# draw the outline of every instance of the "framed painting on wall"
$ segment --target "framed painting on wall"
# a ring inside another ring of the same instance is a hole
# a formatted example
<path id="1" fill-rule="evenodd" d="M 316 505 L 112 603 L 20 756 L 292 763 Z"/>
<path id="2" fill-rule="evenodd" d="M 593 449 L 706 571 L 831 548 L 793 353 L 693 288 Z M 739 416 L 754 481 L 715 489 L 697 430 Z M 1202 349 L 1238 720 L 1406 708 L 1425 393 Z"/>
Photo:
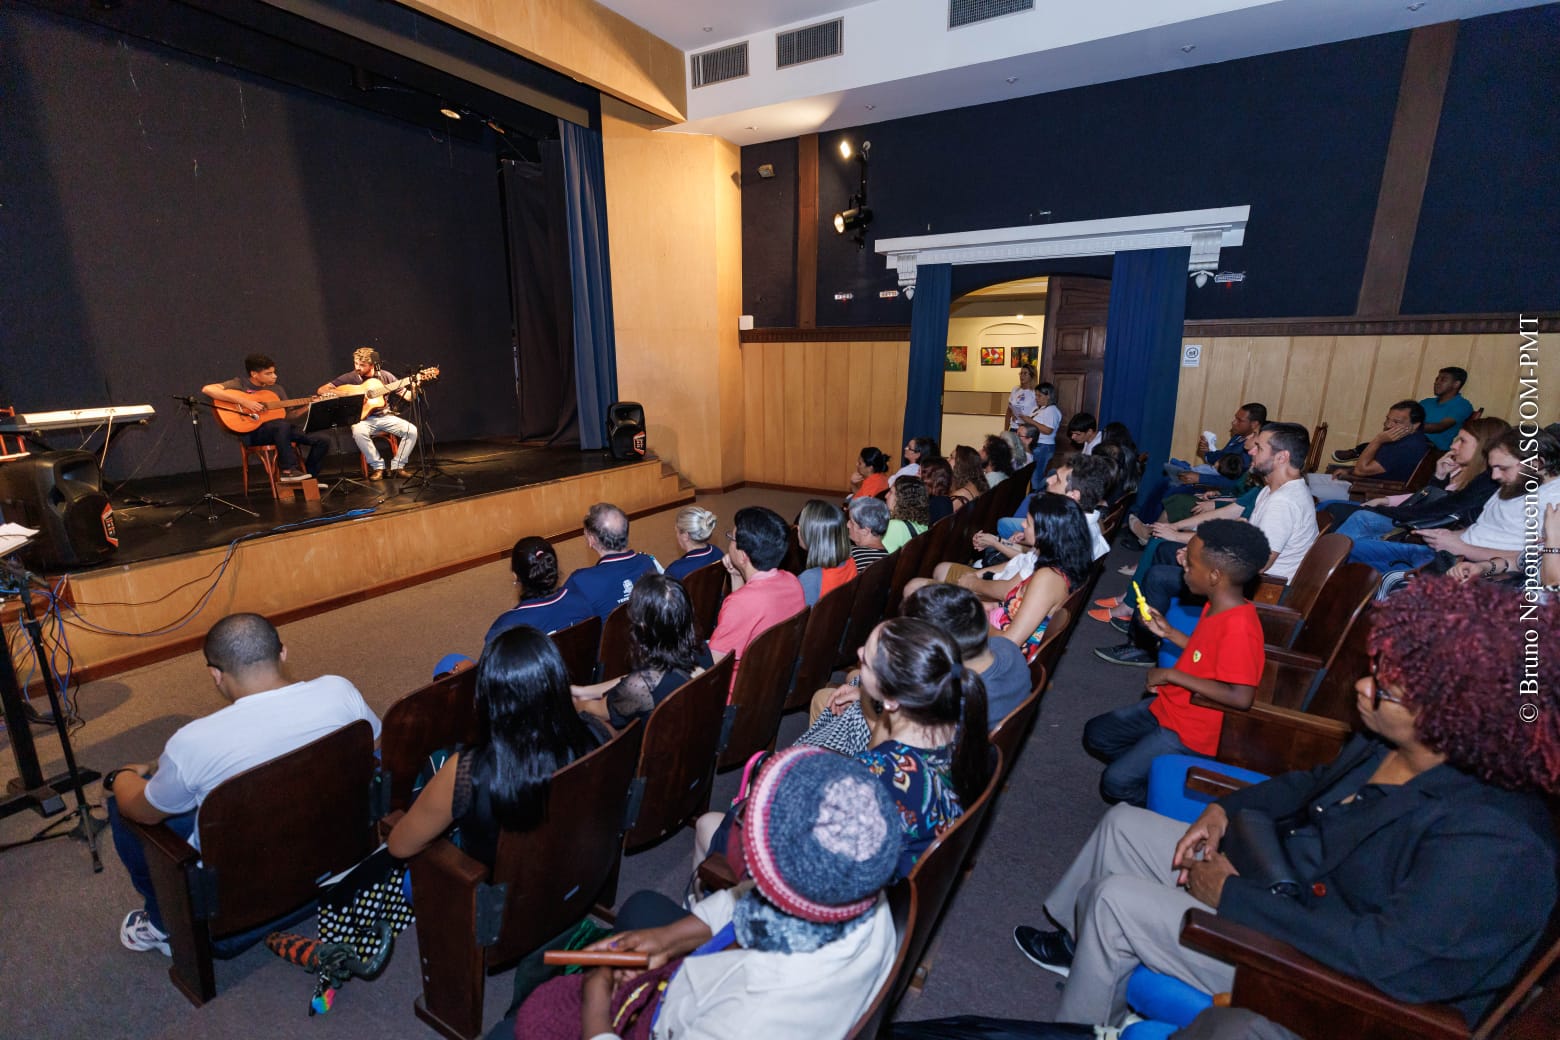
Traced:
<path id="1" fill-rule="evenodd" d="M 982 347 L 980 353 L 980 362 L 983 367 L 999 367 L 1003 365 L 1005 360 L 1005 347 Z"/>
<path id="2" fill-rule="evenodd" d="M 967 370 L 968 347 L 964 346 L 947 345 L 946 350 L 945 371 L 952 372 L 963 372 Z"/>
<path id="3" fill-rule="evenodd" d="M 1035 346 L 1013 347 L 1010 353 L 1010 368 L 1019 368 L 1026 364 L 1033 366 L 1037 365 L 1039 347 Z"/>

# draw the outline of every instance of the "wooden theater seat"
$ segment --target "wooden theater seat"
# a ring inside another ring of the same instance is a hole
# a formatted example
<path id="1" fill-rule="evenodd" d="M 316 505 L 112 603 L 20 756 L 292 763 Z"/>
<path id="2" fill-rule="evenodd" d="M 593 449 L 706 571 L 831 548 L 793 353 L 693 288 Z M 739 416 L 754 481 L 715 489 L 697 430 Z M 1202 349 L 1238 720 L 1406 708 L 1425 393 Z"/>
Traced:
<path id="1" fill-rule="evenodd" d="M 729 584 L 730 576 L 721 560 L 694 570 L 681 580 L 692 605 L 699 636 L 705 640 L 713 633 L 721 604 Z"/>
<path id="2" fill-rule="evenodd" d="M 846 632 L 856 597 L 864 576 L 859 576 L 821 596 L 810 610 L 790 691 L 784 705 L 785 711 L 806 707 L 815 691 L 827 684 L 839 655 L 840 647 Z"/>
<path id="3" fill-rule="evenodd" d="M 726 769 L 741 765 L 755 753 L 773 746 L 785 705 L 810 608 L 805 608 L 795 615 L 772 626 L 756 637 L 747 648 L 736 668 L 736 678 L 726 710 L 718 768 Z"/>
<path id="4" fill-rule="evenodd" d="M 431 753 L 471 741 L 475 736 L 476 721 L 475 704 L 476 668 L 468 668 L 442 677 L 403 697 L 390 706 L 383 715 L 380 743 L 380 769 L 389 786 L 388 807 L 392 810 L 405 810 L 412 802 L 412 786 Z"/>
<path id="5" fill-rule="evenodd" d="M 728 656 L 711 668 L 685 683 L 659 703 L 646 721 L 636 777 L 643 789 L 637 818 L 624 839 L 629 849 L 647 845 L 671 835 L 709 809 L 716 759 L 723 720 L 723 710 L 730 685 L 734 658 Z"/>
<path id="6" fill-rule="evenodd" d="M 569 627 L 552 633 L 549 637 L 561 653 L 571 684 L 585 686 L 595 682 L 603 627 L 600 618 L 592 616 Z"/>
<path id="7" fill-rule="evenodd" d="M 645 727 L 637 721 L 613 740 L 554 774 L 549 789 L 545 822 L 528 833 L 503 832 L 491 871 L 446 840 L 436 842 L 410 861 L 423 992 L 415 1005 L 416 1015 L 446 1037 L 473 1040 L 481 1035 L 486 975 L 511 964 L 585 917 L 597 902 L 613 903 L 624 833 L 632 824 L 631 785 Z"/>
<path id="8" fill-rule="evenodd" d="M 193 1003 L 200 1006 L 217 995 L 213 959 L 232 957 L 262 938 L 271 927 L 283 927 L 311 912 L 319 891 L 316 879 L 349 868 L 375 849 L 370 792 L 374 774 L 373 735 L 369 722 L 360 720 L 282 756 L 225 780 L 204 799 L 199 816 L 200 851 L 162 824 L 148 826 L 125 821 L 142 841 L 172 955 L 169 974 L 175 986 Z"/>

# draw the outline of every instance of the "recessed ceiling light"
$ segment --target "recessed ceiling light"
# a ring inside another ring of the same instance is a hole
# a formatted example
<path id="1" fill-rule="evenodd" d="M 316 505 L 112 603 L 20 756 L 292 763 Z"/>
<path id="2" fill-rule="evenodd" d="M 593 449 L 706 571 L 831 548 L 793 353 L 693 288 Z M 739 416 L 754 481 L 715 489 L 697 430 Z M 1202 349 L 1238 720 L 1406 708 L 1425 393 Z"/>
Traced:
<path id="1" fill-rule="evenodd" d="M 1010 76 L 1005 79 L 1005 82 L 1010 85 L 1014 84 L 1018 81 L 1018 77 L 1014 76 Z"/>
<path id="2" fill-rule="evenodd" d="M 758 128 L 754 125 L 748 125 L 743 128 L 748 131 L 756 131 Z"/>
<path id="3" fill-rule="evenodd" d="M 875 110 L 876 106 L 875 104 L 866 104 L 864 107 L 869 111 Z"/>
<path id="4" fill-rule="evenodd" d="M 1183 53 L 1190 53 L 1196 49 L 1196 44 L 1187 44 L 1180 48 Z"/>
<path id="5" fill-rule="evenodd" d="M 713 26 L 702 26 L 702 32 L 709 33 L 713 31 Z"/>
<path id="6" fill-rule="evenodd" d="M 1423 1 L 1408 4 L 1406 9 L 1412 12 L 1416 12 L 1426 5 Z"/>
<path id="7" fill-rule="evenodd" d="M 442 107 L 439 111 L 444 116 L 452 120 L 461 120 L 461 114 L 457 111 L 448 107 Z"/>

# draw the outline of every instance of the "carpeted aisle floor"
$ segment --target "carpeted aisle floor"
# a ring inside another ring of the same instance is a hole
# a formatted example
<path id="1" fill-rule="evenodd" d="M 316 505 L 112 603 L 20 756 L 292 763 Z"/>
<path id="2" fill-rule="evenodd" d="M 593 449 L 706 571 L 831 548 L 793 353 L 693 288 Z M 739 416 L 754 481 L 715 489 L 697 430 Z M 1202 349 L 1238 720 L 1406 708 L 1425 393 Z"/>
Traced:
<path id="1" fill-rule="evenodd" d="M 419 986 L 415 932 L 404 932 L 392 962 L 379 980 L 349 982 L 328 1017 L 308 1018 L 312 977 L 258 947 L 217 967 L 218 998 L 197 1010 L 172 988 L 162 956 L 127 952 L 117 941 L 118 922 L 137 901 L 104 832 L 101 837 L 104 873 L 93 875 L 83 842 L 54 840 L 0 854 L 0 1038 L 306 1037 L 339 1040 L 436 1035 L 411 1014 Z M 1086 718 L 1137 698 L 1143 672 L 1106 665 L 1091 656 L 1092 647 L 1118 641 L 1106 626 L 1084 619 L 1042 705 L 1036 729 L 998 802 L 984 845 L 939 930 L 928 984 L 902 1001 L 899 1018 L 918 1019 L 966 1012 L 1047 1019 L 1057 1003 L 1057 978 L 1033 967 L 1011 943 L 1013 924 L 1039 921 L 1043 896 L 1104 810 L 1096 790 L 1100 766 L 1082 752 L 1078 738 Z M 507 565 L 495 563 L 289 625 L 282 632 L 293 674 L 302 678 L 333 671 L 354 681 L 377 711 L 425 681 L 435 660 L 449 650 L 476 653 L 488 622 L 514 601 Z M 169 735 L 185 722 L 223 706 L 196 653 L 83 686 L 78 701 L 86 725 L 73 735 L 81 763 L 100 770 L 155 758 Z M 624 860 L 620 896 L 647 887 L 680 898 L 691 864 L 691 834 L 686 832 Z M 740 506 L 763 503 L 792 518 L 808 496 L 756 489 L 700 499 L 727 524 Z M 665 562 L 676 557 L 670 511 L 633 522 L 631 542 Z M 512 971 L 488 979 L 486 1023 L 495 1023 L 509 1002 Z M 0 822 L 0 842 L 22 841 L 48 822 L 26 813 Z M 588 562 L 582 538 L 559 544 L 560 563 L 565 571 Z M 64 768 L 51 732 L 35 730 L 47 773 Z M 1126 583 L 1114 570 L 1134 554 L 1114 552 L 1099 595 L 1115 593 Z M 716 804 L 728 802 L 736 785 L 735 771 L 717 780 Z M 803 717 L 793 714 L 782 727 L 782 744 L 801 732 Z M 9 754 L 0 755 L 0 781 L 15 774 Z M 101 804 L 101 791 L 92 784 L 87 796 Z"/>

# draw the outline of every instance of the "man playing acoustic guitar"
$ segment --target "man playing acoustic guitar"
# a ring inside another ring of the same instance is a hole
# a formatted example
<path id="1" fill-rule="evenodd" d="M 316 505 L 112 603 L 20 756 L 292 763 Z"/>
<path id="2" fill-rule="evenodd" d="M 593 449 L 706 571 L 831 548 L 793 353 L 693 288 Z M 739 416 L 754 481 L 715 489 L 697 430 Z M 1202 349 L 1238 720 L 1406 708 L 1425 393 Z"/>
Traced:
<path id="1" fill-rule="evenodd" d="M 245 444 L 251 447 L 272 446 L 276 448 L 280 480 L 290 482 L 302 481 L 307 474 L 317 478 L 330 448 L 330 441 L 322 435 L 304 433 L 294 425 L 292 419 L 301 419 L 305 408 L 282 409 L 275 406 L 287 398 L 286 392 L 277 382 L 276 363 L 264 354 L 250 354 L 244 360 L 246 376 L 204 386 L 201 392 L 214 400 L 219 419 L 224 419 L 224 425 L 239 432 Z M 246 433 L 238 428 L 268 412 L 276 413 Z M 300 468 L 294 443 L 305 445 L 308 451 L 305 468 Z"/>
<path id="2" fill-rule="evenodd" d="M 354 369 L 319 387 L 317 392 L 322 395 L 357 393 L 366 397 L 363 418 L 351 427 L 354 441 L 370 467 L 370 480 L 383 480 L 385 464 L 372 440 L 374 434 L 388 434 L 398 438 L 398 448 L 390 465 L 390 477 L 407 478 L 406 466 L 418 437 L 417 426 L 395 414 L 389 405 L 392 392 L 409 400 L 415 391 L 412 387 L 398 385 L 394 375 L 379 367 L 379 356 L 376 350 L 364 346 L 352 352 Z M 430 369 L 417 374 L 424 378 L 437 377 L 437 369 Z"/>

